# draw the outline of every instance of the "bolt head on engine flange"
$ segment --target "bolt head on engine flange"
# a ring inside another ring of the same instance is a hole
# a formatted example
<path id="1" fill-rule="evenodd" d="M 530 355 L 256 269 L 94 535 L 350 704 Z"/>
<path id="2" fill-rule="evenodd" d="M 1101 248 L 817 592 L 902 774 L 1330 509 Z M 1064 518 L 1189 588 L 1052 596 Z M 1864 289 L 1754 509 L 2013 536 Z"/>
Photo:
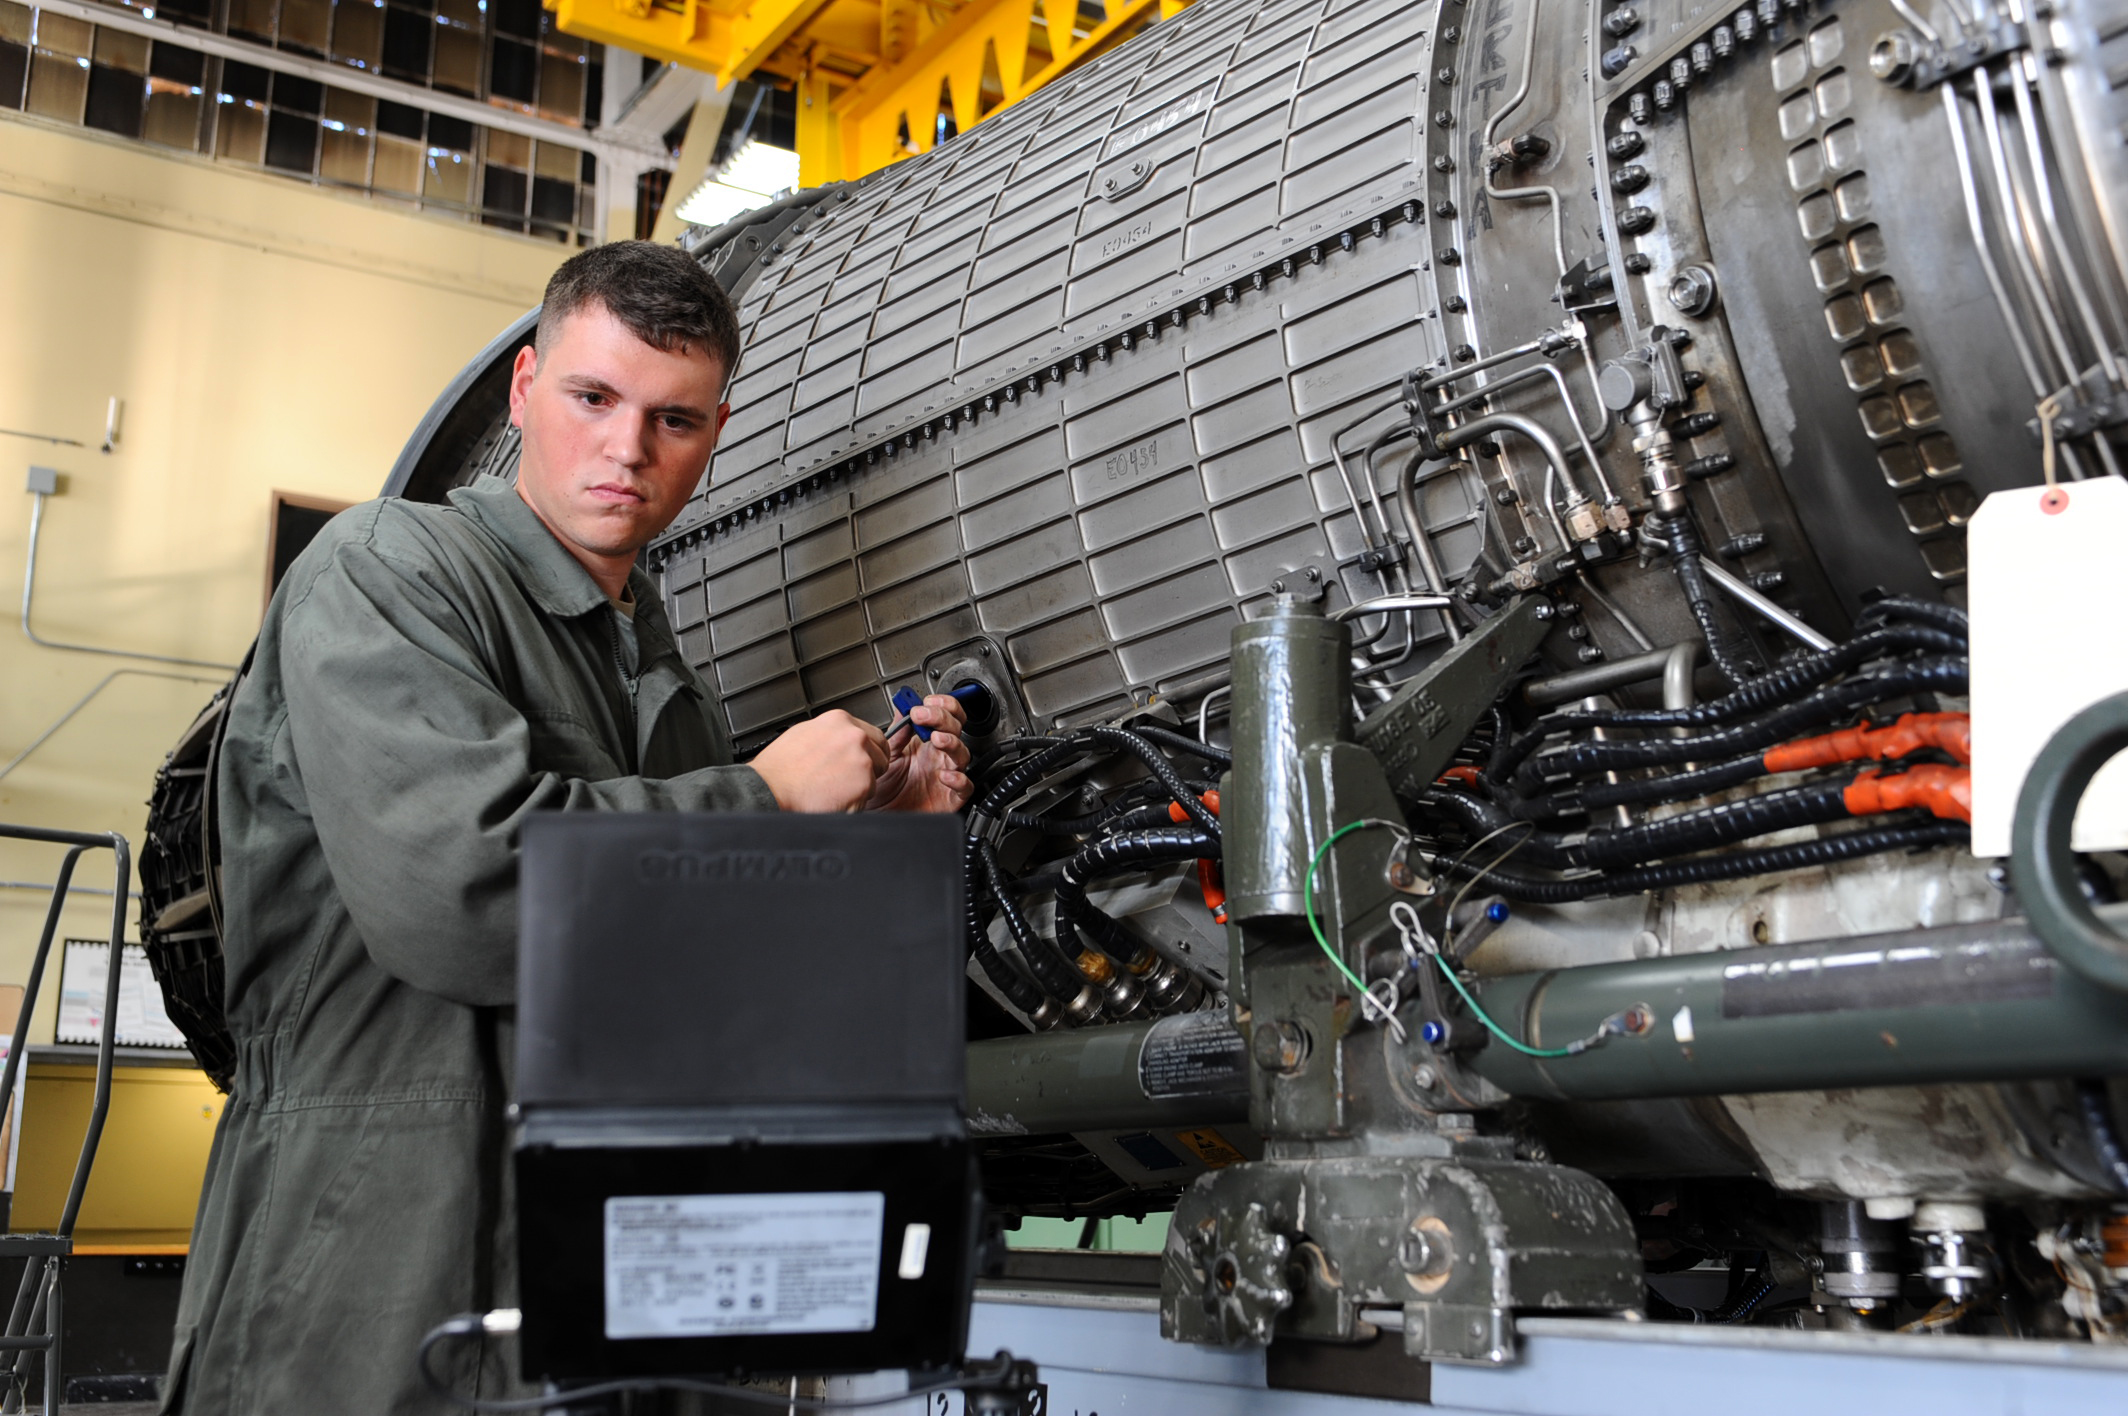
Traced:
<path id="1" fill-rule="evenodd" d="M 1868 58 L 1869 68 L 1874 76 L 1885 83 L 1902 85 L 1911 74 L 1918 52 L 1912 36 L 1903 30 L 1895 30 L 1880 36 L 1871 47 Z"/>
<path id="2" fill-rule="evenodd" d="M 1715 305 L 1717 289 L 1714 273 L 1706 266 L 1694 264 L 1681 267 L 1667 285 L 1666 296 L 1672 307 L 1684 315 L 1697 318 L 1706 315 Z"/>

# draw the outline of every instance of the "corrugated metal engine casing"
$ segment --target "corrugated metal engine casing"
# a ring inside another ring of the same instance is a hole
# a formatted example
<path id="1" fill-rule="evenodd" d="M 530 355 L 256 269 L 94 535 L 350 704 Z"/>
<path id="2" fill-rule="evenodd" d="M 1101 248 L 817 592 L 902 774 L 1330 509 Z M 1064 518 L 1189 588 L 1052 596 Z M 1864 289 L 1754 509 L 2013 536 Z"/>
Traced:
<path id="1" fill-rule="evenodd" d="M 977 128 L 954 144 L 847 191 L 756 276 L 742 303 L 747 359 L 730 395 L 734 412 L 703 493 L 652 552 L 688 655 L 718 686 L 741 744 L 800 714 L 835 705 L 883 718 L 882 688 L 907 680 L 940 648 L 984 637 L 1002 649 L 1036 720 L 1100 717 L 1220 667 L 1239 608 L 1284 576 L 1332 578 L 1362 550 L 1360 531 L 1329 463 L 1332 432 L 1394 391 L 1404 371 L 1444 356 L 1418 206 L 1432 6 L 1283 0 L 1260 7 L 1206 4 Z M 1446 562 L 1468 565 L 1479 541 L 1468 490 L 1448 478 L 1427 505 Z M 1375 575 L 1347 566 L 1342 599 L 1381 593 Z"/>

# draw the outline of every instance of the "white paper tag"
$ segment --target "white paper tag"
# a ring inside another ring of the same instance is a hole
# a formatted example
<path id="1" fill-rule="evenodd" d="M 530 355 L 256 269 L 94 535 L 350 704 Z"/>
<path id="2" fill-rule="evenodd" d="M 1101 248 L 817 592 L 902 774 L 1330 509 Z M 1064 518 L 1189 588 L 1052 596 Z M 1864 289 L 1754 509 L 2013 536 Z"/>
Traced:
<path id="1" fill-rule="evenodd" d="M 2128 482 L 2106 476 L 2061 484 L 2053 493 L 2036 486 L 1995 493 L 1984 501 L 1968 528 L 1972 740 L 1973 853 L 1983 857 L 2007 856 L 2018 795 L 2038 751 L 2069 718 L 2100 699 L 2128 689 L 2128 660 L 2117 621 L 2124 565 L 2128 565 Z M 2082 801 L 2071 833 L 2076 851 L 2128 848 L 2128 757 L 2102 768 Z"/>
<path id="2" fill-rule="evenodd" d="M 605 1204 L 605 1332 L 610 1339 L 871 1331 L 875 1325 L 884 1217 L 884 1195 L 880 1192 L 811 1193 L 610 1197 Z"/>

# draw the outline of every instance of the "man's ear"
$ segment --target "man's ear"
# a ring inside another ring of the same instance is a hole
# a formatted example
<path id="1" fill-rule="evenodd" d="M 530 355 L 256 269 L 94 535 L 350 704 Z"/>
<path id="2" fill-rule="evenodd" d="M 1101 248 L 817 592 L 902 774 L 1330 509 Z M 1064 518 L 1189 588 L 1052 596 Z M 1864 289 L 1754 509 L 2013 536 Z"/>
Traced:
<path id="1" fill-rule="evenodd" d="M 530 388 L 537 371 L 537 351 L 534 345 L 529 344 L 520 349 L 514 361 L 509 393 L 510 418 L 513 425 L 522 428 L 524 411 Z"/>
<path id="2" fill-rule="evenodd" d="M 731 413 L 731 406 L 727 403 L 721 403 L 715 411 L 715 432 L 719 437 Z"/>

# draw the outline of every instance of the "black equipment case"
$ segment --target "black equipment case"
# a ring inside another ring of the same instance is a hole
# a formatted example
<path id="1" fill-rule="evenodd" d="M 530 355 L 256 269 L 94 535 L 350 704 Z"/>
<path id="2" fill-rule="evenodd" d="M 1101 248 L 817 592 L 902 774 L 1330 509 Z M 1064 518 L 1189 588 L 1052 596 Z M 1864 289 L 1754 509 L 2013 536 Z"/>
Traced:
<path id="1" fill-rule="evenodd" d="M 534 1380 L 689 1374 L 804 1374 L 949 1366 L 964 1356 L 979 1216 L 978 1179 L 962 1121 L 965 1055 L 961 833 L 954 817 L 562 813 L 531 819 L 523 845 L 515 1139 L 524 1376 Z"/>

